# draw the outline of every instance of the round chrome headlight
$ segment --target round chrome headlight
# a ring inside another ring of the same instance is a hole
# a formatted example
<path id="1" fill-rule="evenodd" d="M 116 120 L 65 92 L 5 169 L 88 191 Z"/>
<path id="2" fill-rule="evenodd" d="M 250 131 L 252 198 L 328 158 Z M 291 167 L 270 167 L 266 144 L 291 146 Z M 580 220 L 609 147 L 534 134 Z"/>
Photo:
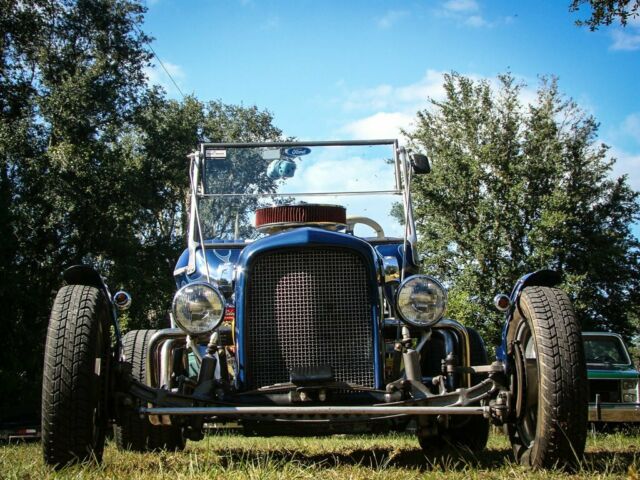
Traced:
<path id="1" fill-rule="evenodd" d="M 214 287 L 206 283 L 194 283 L 183 286 L 176 294 L 173 301 L 173 310 L 174 318 L 178 326 L 191 335 L 203 335 L 211 332 L 219 325 L 223 318 L 224 310 L 224 299 L 221 293 Z"/>
<path id="2" fill-rule="evenodd" d="M 403 320 L 409 324 L 418 327 L 428 327 L 437 323 L 442 317 L 445 311 L 447 299 L 447 294 L 445 289 L 440 282 L 430 276 L 424 275 L 414 275 L 404 280 L 398 288 L 396 296 L 396 302 L 397 310 Z"/>

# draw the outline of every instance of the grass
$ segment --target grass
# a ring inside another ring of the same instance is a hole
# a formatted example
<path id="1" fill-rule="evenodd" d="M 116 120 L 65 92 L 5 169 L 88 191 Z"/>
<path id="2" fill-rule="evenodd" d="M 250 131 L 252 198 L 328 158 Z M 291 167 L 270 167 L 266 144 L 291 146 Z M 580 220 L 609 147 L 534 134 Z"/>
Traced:
<path id="1" fill-rule="evenodd" d="M 143 454 L 118 451 L 112 443 L 107 444 L 103 463 L 68 467 L 59 472 L 53 472 L 43 464 L 40 445 L 36 443 L 0 446 L 0 479 L 100 479 L 107 478 L 170 479 L 174 480 L 203 478 L 222 479 L 361 479 L 372 480 L 389 478 L 395 480 L 433 478 L 459 479 L 476 478 L 587 478 L 591 479 L 626 478 L 640 480 L 640 435 L 598 434 L 589 436 L 586 455 L 580 469 L 572 474 L 555 471 L 532 472 L 513 463 L 507 438 L 498 434 L 492 435 L 487 451 L 462 459 L 448 459 L 437 462 L 427 461 L 413 435 L 355 436 L 339 436 L 315 438 L 275 437 L 268 438 L 244 437 L 232 433 L 208 436 L 202 442 L 190 442 L 184 452 L 174 453 L 167 452 Z"/>

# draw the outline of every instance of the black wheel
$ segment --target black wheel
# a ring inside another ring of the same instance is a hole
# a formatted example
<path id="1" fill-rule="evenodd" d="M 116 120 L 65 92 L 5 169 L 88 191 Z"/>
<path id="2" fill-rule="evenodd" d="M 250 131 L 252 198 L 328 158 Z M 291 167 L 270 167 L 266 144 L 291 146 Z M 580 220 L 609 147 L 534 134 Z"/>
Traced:
<path id="1" fill-rule="evenodd" d="M 147 418 L 141 418 L 135 411 L 133 407 L 122 412 L 115 428 L 114 434 L 117 447 L 122 450 L 144 451 L 163 450 L 182 450 L 185 446 L 185 441 L 180 427 L 174 425 L 170 426 L 152 425 Z M 122 340 L 124 361 L 131 364 L 133 378 L 145 383 L 147 347 L 150 340 L 157 330 L 135 330 L 127 333 Z M 136 403 L 135 407 L 141 405 Z"/>
<path id="2" fill-rule="evenodd" d="M 473 415 L 468 417 L 450 416 L 450 426 L 439 435 L 434 437 L 419 437 L 420 447 L 429 455 L 443 455 L 451 453 L 470 451 L 476 453 L 485 449 L 488 441 L 490 422 L 482 416 Z M 488 365 L 488 356 L 484 342 L 479 334 L 475 329 L 467 327 L 470 344 L 470 354 L 471 365 Z M 476 385 L 487 377 L 480 374 L 474 374 L 471 379 L 472 385 Z"/>
<path id="3" fill-rule="evenodd" d="M 42 402 L 42 440 L 44 459 L 47 464 L 60 468 L 68 464 L 90 460 L 101 461 L 103 452 L 107 419 L 107 394 L 110 344 L 108 303 L 103 293 L 97 288 L 80 285 L 68 285 L 59 290 L 53 305 L 46 340 L 43 379 Z"/>
<path id="4" fill-rule="evenodd" d="M 583 454 L 586 440 L 588 411 L 586 367 L 580 328 L 568 296 L 560 289 L 534 286 L 523 290 L 508 336 L 508 345 L 515 370 L 512 375 L 515 421 L 506 425 L 516 459 L 519 463 L 537 468 L 548 468 L 570 466 L 578 462 Z"/>

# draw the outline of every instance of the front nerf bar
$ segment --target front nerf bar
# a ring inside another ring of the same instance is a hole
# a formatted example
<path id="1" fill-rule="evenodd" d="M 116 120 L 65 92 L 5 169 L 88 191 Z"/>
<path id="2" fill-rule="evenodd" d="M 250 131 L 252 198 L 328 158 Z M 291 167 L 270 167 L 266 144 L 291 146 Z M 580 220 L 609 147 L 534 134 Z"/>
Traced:
<path id="1" fill-rule="evenodd" d="M 328 415 L 326 416 L 352 415 L 369 417 L 373 420 L 402 415 L 482 415 L 486 417 L 500 417 L 506 405 L 492 404 L 488 406 L 470 405 L 485 400 L 489 400 L 498 394 L 498 387 L 490 378 L 469 389 L 462 388 L 454 392 L 422 398 L 385 404 L 369 405 L 323 405 L 303 406 L 293 405 L 249 406 L 213 405 L 205 399 L 196 399 L 158 389 L 153 389 L 134 380 L 131 381 L 129 392 L 146 403 L 157 404 L 161 406 L 144 406 L 137 409 L 140 415 L 148 415 L 150 419 L 168 419 L 168 425 L 172 416 L 183 416 L 196 415 L 214 417 L 233 417 L 238 418 L 269 415 L 273 416 Z M 194 401 L 206 403 L 203 405 L 193 405 Z"/>
<path id="2" fill-rule="evenodd" d="M 390 415 L 479 415 L 490 416 L 490 406 L 460 406 L 440 407 L 418 406 L 292 406 L 241 406 L 239 407 L 144 407 L 139 409 L 139 413 L 147 415 L 191 415 L 224 416 L 275 415 L 359 415 L 365 416 Z"/>

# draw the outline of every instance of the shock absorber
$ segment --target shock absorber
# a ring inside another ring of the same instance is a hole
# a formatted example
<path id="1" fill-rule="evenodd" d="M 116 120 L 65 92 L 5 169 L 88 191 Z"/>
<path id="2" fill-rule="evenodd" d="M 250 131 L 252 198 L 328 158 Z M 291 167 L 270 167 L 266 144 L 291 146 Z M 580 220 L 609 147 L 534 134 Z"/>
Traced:
<path id="1" fill-rule="evenodd" d="M 202 358 L 197 382 L 197 386 L 195 390 L 195 394 L 209 396 L 214 385 L 215 373 L 218 361 L 216 356 L 217 352 L 217 339 L 218 335 L 214 332 L 211 336 L 207 348 L 207 352 Z"/>

